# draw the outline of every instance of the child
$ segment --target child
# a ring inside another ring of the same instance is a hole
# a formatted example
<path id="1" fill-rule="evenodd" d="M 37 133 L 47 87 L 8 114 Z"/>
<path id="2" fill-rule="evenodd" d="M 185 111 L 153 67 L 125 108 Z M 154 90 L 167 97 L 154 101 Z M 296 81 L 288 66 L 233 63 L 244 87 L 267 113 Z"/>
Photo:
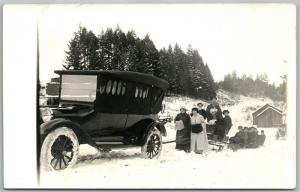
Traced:
<path id="1" fill-rule="evenodd" d="M 232 126 L 232 120 L 230 116 L 229 117 L 229 112 L 228 110 L 224 110 L 223 112 L 224 118 L 225 135 L 227 135 Z"/>

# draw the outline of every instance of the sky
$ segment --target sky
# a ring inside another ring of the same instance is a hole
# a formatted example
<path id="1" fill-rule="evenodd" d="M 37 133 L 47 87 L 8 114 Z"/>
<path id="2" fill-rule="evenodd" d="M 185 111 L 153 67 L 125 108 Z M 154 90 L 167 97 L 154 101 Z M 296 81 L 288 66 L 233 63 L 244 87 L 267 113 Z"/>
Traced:
<path id="1" fill-rule="evenodd" d="M 281 80 L 280 76 L 288 73 L 288 66 L 296 64 L 296 10 L 295 6 L 287 4 L 167 4 L 141 4 L 137 5 L 131 4 L 95 4 L 93 5 L 58 5 L 44 6 L 38 16 L 40 40 L 40 78 L 42 82 L 47 82 L 54 76 L 53 71 L 61 69 L 64 61 L 68 43 L 81 25 L 91 30 L 97 35 L 109 27 L 114 28 L 118 25 L 124 32 L 133 29 L 139 37 L 143 38 L 148 33 L 158 49 L 166 47 L 170 44 L 175 45 L 176 41 L 184 51 L 189 45 L 198 50 L 203 59 L 209 66 L 216 81 L 223 80 L 224 75 L 235 70 L 239 76 L 246 74 L 255 77 L 257 73 L 266 73 L 271 83 L 279 84 Z"/>

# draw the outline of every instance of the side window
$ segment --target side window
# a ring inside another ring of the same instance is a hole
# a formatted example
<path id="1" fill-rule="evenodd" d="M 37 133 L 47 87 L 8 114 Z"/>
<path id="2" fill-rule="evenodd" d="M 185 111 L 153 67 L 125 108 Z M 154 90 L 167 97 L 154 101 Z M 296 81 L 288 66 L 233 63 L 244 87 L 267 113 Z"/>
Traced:
<path id="1" fill-rule="evenodd" d="M 102 94 L 105 92 L 106 85 L 106 81 L 103 79 L 101 79 L 100 84 L 100 91 L 99 89 L 101 95 Z"/>
<path id="2" fill-rule="evenodd" d="M 143 94 L 143 88 L 141 88 L 139 89 L 140 93 L 139 91 L 139 97 L 142 98 Z"/>
<path id="3" fill-rule="evenodd" d="M 122 85 L 122 95 L 124 95 L 126 91 L 126 82 L 123 82 Z"/>
<path id="4" fill-rule="evenodd" d="M 117 86 L 117 81 L 114 81 L 112 88 L 112 94 L 113 96 L 116 92 Z"/>
<path id="5" fill-rule="evenodd" d="M 112 81 L 110 79 L 107 83 L 106 88 L 106 93 L 109 94 L 111 90 L 112 85 Z"/>
<path id="6" fill-rule="evenodd" d="M 136 87 L 135 94 L 135 98 L 137 98 L 139 94 L 139 89 L 140 88 Z"/>
<path id="7" fill-rule="evenodd" d="M 122 82 L 120 80 L 118 83 L 117 91 L 117 95 L 120 95 L 122 87 Z"/>
<path id="8" fill-rule="evenodd" d="M 143 93 L 143 98 L 145 99 L 147 97 L 149 88 L 146 88 Z"/>
<path id="9" fill-rule="evenodd" d="M 143 94 L 143 88 L 140 87 L 139 90 L 140 90 L 139 95 L 140 98 L 142 98 Z"/>

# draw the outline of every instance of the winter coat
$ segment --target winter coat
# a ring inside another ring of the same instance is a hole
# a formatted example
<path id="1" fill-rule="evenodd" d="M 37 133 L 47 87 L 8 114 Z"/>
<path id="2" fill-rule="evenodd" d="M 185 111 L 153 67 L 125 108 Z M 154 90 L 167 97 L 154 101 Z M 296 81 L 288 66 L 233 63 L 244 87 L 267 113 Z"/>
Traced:
<path id="1" fill-rule="evenodd" d="M 222 112 L 220 107 L 217 103 L 216 105 L 211 104 L 207 106 L 206 113 L 207 117 L 207 121 L 209 121 L 213 119 L 216 119 L 218 121 L 222 119 Z M 214 114 L 211 113 L 213 109 L 216 110 L 216 113 Z"/>
<path id="2" fill-rule="evenodd" d="M 207 115 L 205 110 L 203 109 L 201 109 L 197 112 L 202 116 L 204 116 L 202 117 L 206 120 L 207 119 Z"/>
<path id="3" fill-rule="evenodd" d="M 202 128 L 201 132 L 200 130 L 199 133 L 202 132 L 205 127 L 206 123 L 205 125 L 205 120 L 202 115 L 197 114 L 192 116 L 191 117 L 191 124 L 192 132 L 196 133 L 198 133 L 193 131 L 196 126 L 201 126 Z"/>
<path id="4" fill-rule="evenodd" d="M 248 139 L 247 146 L 250 148 L 255 148 L 257 145 L 257 136 L 258 136 L 257 132 L 253 131 L 255 130 L 250 130 L 248 133 Z"/>
<path id="5" fill-rule="evenodd" d="M 266 137 L 263 133 L 262 135 L 258 135 L 257 138 L 257 144 L 258 146 L 262 146 L 264 144 Z"/>
<path id="6" fill-rule="evenodd" d="M 179 149 L 185 150 L 190 148 L 190 144 L 191 126 L 191 121 L 190 116 L 186 113 L 180 113 L 175 117 L 175 121 L 182 121 L 184 125 L 184 128 L 181 130 L 177 130 L 176 135 L 176 148 Z"/>
<path id="7" fill-rule="evenodd" d="M 182 129 L 189 129 L 190 131 L 191 120 L 190 116 L 186 113 L 180 113 L 175 117 L 175 121 L 180 121 L 181 119 L 184 125 L 184 128 Z"/>
<path id="8" fill-rule="evenodd" d="M 232 126 L 232 121 L 230 117 L 231 116 L 225 116 L 224 119 L 224 126 L 227 133 L 228 133 Z"/>
<path id="9" fill-rule="evenodd" d="M 234 137 L 230 138 L 230 140 L 232 143 L 239 144 L 242 146 L 245 146 L 247 143 L 248 138 L 248 134 L 243 130 L 238 132 L 237 132 Z"/>
<path id="10" fill-rule="evenodd" d="M 197 124 L 201 124 L 205 125 L 205 121 L 203 116 L 198 114 L 191 116 L 191 123 L 192 125 Z"/>

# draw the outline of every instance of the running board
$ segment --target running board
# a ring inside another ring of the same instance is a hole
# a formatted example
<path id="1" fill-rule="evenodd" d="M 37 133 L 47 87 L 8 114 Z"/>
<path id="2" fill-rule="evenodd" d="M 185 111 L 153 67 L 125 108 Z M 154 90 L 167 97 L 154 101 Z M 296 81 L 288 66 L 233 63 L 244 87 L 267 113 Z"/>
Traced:
<path id="1" fill-rule="evenodd" d="M 94 142 L 98 145 L 122 145 L 125 143 L 121 142 L 117 142 L 113 141 L 114 142 L 106 141 L 96 141 L 98 142 Z"/>

